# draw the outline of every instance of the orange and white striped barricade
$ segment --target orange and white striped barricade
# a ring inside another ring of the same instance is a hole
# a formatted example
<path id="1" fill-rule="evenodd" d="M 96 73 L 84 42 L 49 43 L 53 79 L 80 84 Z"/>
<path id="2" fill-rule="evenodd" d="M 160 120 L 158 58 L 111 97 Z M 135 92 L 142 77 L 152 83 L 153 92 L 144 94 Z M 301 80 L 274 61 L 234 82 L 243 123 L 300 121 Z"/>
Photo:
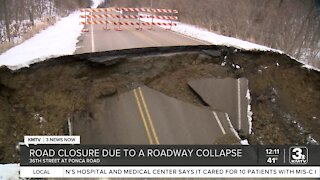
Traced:
<path id="1" fill-rule="evenodd" d="M 86 9 L 82 9 L 79 11 L 84 12 L 85 15 L 84 16 L 88 15 L 87 14 L 87 13 Z M 89 32 L 89 29 L 85 28 L 84 28 L 80 31 L 85 32 Z M 85 22 L 87 22 L 87 20 L 85 17 Z"/>
<path id="2" fill-rule="evenodd" d="M 174 19 L 175 21 L 178 17 L 177 16 L 173 16 L 173 14 L 177 14 L 178 12 L 177 10 L 167 9 L 163 9 L 145 8 L 116 8 L 117 11 L 128 12 L 137 12 L 156 13 L 171 13 L 171 16 L 154 16 L 153 13 L 150 17 L 152 18 L 151 23 L 151 27 L 148 29 L 152 30 L 153 28 L 153 19 L 156 18 L 168 20 L 171 20 L 171 25 L 174 24 L 173 21 Z M 139 23 L 140 25 L 141 23 L 140 18 L 140 14 L 138 15 Z M 135 29 L 141 30 L 141 28 L 140 26 Z M 170 30 L 172 27 L 172 26 L 170 26 Z"/>
<path id="3" fill-rule="evenodd" d="M 79 10 L 81 11 L 79 12 L 84 12 L 84 15 L 80 15 L 81 18 L 85 19 L 85 22 L 89 21 L 88 20 L 88 19 L 92 19 L 90 20 L 93 21 L 93 19 L 100 18 L 105 18 L 105 21 L 108 21 L 108 19 L 107 19 L 109 16 L 108 12 L 110 12 L 114 10 L 111 8 L 94 8 L 96 9 L 88 8 L 84 8 Z M 108 23 L 104 24 L 107 26 L 103 27 L 104 30 L 110 30 L 110 28 L 108 28 Z M 89 32 L 89 30 L 85 29 L 82 31 Z M 102 15 L 98 13 L 106 13 Z M 82 23 L 82 24 L 86 24 L 87 23 Z M 99 14 L 94 14 L 97 13 Z"/>
<path id="4" fill-rule="evenodd" d="M 85 25 L 91 24 L 89 25 L 103 24 L 105 25 L 104 29 L 109 31 L 108 24 L 113 24 L 114 26 L 118 26 L 114 29 L 121 32 L 121 26 L 126 25 L 135 25 L 137 30 L 142 30 L 143 25 L 144 26 L 149 26 L 149 29 L 153 29 L 154 24 L 155 25 L 166 26 L 170 26 L 170 30 L 172 27 L 178 25 L 172 21 L 174 20 L 178 20 L 178 16 L 173 16 L 173 14 L 177 14 L 178 12 L 177 10 L 165 9 L 140 8 L 97 8 L 95 9 L 85 8 L 80 11 L 85 13 L 84 14 L 79 16 L 85 21 L 81 23 Z M 147 15 L 143 15 L 139 14 L 140 12 L 153 13 L 171 13 L 171 16 L 163 15 L 153 15 L 155 14 Z M 154 19 L 171 20 L 171 22 L 169 23 L 156 23 L 152 20 Z M 138 21 L 137 23 L 133 23 L 124 21 L 125 22 L 121 22 L 121 19 L 137 19 Z M 138 15 L 126 15 L 121 13 L 124 12 L 138 12 Z M 143 22 L 142 23 L 141 18 L 152 18 L 151 23 L 149 22 Z M 108 14 L 108 12 L 110 12 L 113 11 L 118 12 L 118 14 Z M 118 19 L 118 21 L 117 22 L 113 21 L 109 21 L 108 18 L 113 19 Z M 84 29 L 82 30 L 87 32 L 90 30 Z"/>
<path id="5" fill-rule="evenodd" d="M 101 20 L 96 20 L 92 21 L 82 22 L 82 24 L 87 25 L 95 25 L 108 24 L 112 24 L 116 26 L 120 25 L 123 26 L 137 26 L 135 25 L 146 26 L 154 25 L 163 26 L 177 26 L 177 23 L 163 23 L 157 22 L 159 23 L 153 22 L 154 23 L 146 22 L 126 22 L 128 21 L 122 22 L 111 21 L 107 20 L 109 21 Z"/>

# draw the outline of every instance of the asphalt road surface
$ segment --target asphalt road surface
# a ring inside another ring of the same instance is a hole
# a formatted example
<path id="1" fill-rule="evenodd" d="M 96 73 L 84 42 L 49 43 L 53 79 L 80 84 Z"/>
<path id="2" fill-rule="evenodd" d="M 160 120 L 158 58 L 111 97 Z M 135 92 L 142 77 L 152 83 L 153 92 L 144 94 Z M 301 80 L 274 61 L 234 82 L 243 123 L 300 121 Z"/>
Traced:
<path id="1" fill-rule="evenodd" d="M 198 93 L 201 98 L 214 109 L 228 113 L 231 121 L 235 129 L 240 130 L 247 135 L 250 133 L 250 124 L 248 120 L 248 107 L 249 101 L 246 96 L 248 91 L 248 80 L 244 78 L 237 79 L 229 78 L 219 79 L 211 78 L 203 79 L 191 81 L 188 83 L 195 92 Z"/>
<path id="2" fill-rule="evenodd" d="M 239 143 L 239 139 L 235 134 L 230 122 L 228 121 L 226 113 L 219 112 L 189 104 L 167 96 L 157 91 L 151 89 L 145 86 L 143 86 L 133 90 L 111 97 L 106 98 L 92 107 L 93 116 L 93 120 L 78 120 L 73 123 L 73 132 L 77 135 L 81 135 L 81 143 L 86 144 L 178 144 L 214 144 L 218 142 L 225 144 L 232 144 Z M 221 139 L 225 140 L 222 143 Z"/>
<path id="3" fill-rule="evenodd" d="M 79 39 L 78 47 L 75 54 L 95 52 L 115 50 L 124 49 L 136 48 L 149 47 L 170 46 L 191 45 L 209 45 L 209 43 L 202 41 L 168 30 L 156 26 L 152 26 L 154 30 L 148 30 L 148 26 L 142 26 L 143 30 L 137 30 L 136 27 L 138 26 L 121 26 L 122 31 L 116 31 L 115 28 L 119 27 L 109 24 L 108 25 L 109 30 L 103 30 L 106 25 L 100 24 L 102 25 L 84 25 L 90 32 L 84 32 Z M 121 21 L 132 22 L 137 22 L 137 20 L 124 19 Z M 109 20 L 117 21 L 113 19 L 109 19 Z"/>

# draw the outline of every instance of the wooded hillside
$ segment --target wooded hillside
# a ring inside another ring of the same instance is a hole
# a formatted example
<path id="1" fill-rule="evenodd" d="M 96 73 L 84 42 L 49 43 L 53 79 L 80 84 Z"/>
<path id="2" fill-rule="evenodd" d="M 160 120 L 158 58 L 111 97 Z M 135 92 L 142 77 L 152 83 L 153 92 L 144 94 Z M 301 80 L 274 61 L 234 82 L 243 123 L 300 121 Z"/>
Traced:
<path id="1" fill-rule="evenodd" d="M 54 16 L 65 16 L 70 12 L 80 7 L 87 7 L 91 4 L 91 0 L 0 0 L 0 37 L 1 43 L 11 41 L 15 36 L 15 32 L 23 22 L 23 24 L 27 24 L 27 26 L 33 26 L 36 19 L 47 18 Z"/>

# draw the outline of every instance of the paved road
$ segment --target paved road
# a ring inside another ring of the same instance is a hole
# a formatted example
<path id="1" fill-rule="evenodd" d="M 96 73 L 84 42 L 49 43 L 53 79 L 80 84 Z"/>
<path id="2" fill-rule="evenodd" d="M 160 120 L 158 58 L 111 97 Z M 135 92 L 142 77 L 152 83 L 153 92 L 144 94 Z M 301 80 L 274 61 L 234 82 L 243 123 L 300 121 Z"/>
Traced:
<path id="1" fill-rule="evenodd" d="M 76 121 L 73 126 L 74 133 L 81 135 L 81 139 L 82 143 L 95 144 L 211 144 L 218 143 L 227 144 L 238 143 L 239 141 L 234 133 L 231 123 L 226 113 L 202 108 L 176 100 L 146 87 L 142 87 L 120 95 L 116 97 L 111 97 L 94 106 L 93 121 Z M 122 31 L 116 31 L 114 25 L 109 25 L 110 30 L 104 30 L 105 25 L 87 25 L 88 32 L 83 34 L 79 43 L 76 53 L 82 53 L 134 48 L 165 46 L 192 45 L 202 45 L 207 43 L 167 30 L 155 26 L 153 30 L 148 30 L 145 26 L 143 31 L 137 30 L 132 26 L 122 26 Z M 231 103 L 230 108 L 234 110 L 236 105 Z"/>
<path id="2" fill-rule="evenodd" d="M 122 31 L 117 31 L 113 29 L 116 28 L 112 25 L 108 25 L 111 27 L 111 30 L 104 30 L 105 25 L 86 25 L 86 28 L 90 31 L 83 33 L 77 46 L 76 54 L 83 53 L 105 51 L 113 50 L 134 48 L 149 47 L 168 46 L 189 45 L 208 45 L 209 43 L 204 42 L 181 34 L 168 30 L 158 27 L 154 26 L 154 30 L 148 30 L 147 26 L 142 30 L 136 30 L 134 26 L 121 26 Z M 129 22 L 131 20 L 124 20 Z"/>
<path id="3" fill-rule="evenodd" d="M 237 79 L 229 78 L 219 79 L 211 78 L 206 79 L 194 80 L 188 83 L 194 91 L 200 95 L 205 102 L 215 109 L 221 111 L 228 113 L 231 121 L 235 129 L 242 130 L 243 133 L 248 134 L 250 133 L 250 124 L 248 120 L 248 107 L 249 101 L 246 96 L 248 91 L 248 80 L 244 78 Z"/>
<path id="4" fill-rule="evenodd" d="M 159 92 L 144 86 L 138 88 L 114 97 L 110 97 L 92 107 L 93 111 L 93 120 L 75 121 L 73 124 L 73 130 L 74 134 L 81 135 L 81 143 L 86 144 L 212 144 L 219 143 L 228 144 L 239 143 L 239 140 L 234 133 L 225 113 L 213 111 L 207 108 L 203 108 L 192 105 L 167 96 Z"/>

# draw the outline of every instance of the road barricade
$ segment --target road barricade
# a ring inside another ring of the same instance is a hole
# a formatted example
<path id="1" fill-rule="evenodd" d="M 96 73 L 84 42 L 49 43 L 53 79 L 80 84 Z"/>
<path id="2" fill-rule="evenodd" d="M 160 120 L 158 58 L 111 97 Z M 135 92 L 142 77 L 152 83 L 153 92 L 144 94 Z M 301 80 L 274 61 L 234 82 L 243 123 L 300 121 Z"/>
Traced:
<path id="1" fill-rule="evenodd" d="M 97 8 L 93 9 L 89 8 L 85 8 L 80 10 L 84 14 L 79 16 L 83 20 L 80 24 L 87 25 L 101 25 L 101 24 L 105 25 L 104 30 L 110 30 L 110 25 L 113 25 L 115 28 L 115 30 L 122 31 L 121 26 L 136 26 L 136 30 L 142 30 L 144 26 L 148 26 L 151 31 L 154 26 L 168 26 L 171 30 L 172 26 L 177 26 L 177 23 L 173 22 L 178 20 L 178 16 L 173 14 L 178 14 L 178 10 L 164 9 L 142 8 Z M 154 19 L 167 20 L 171 22 L 153 22 Z M 130 15 L 124 14 L 124 12 L 132 13 L 133 12 L 137 13 L 137 15 Z M 158 15 L 162 13 L 169 13 L 172 15 Z M 84 27 L 83 32 L 89 32 L 89 30 Z M 127 21 L 124 19 L 136 20 L 136 22 L 132 21 Z M 147 19 L 147 22 L 141 21 L 141 19 Z"/>

